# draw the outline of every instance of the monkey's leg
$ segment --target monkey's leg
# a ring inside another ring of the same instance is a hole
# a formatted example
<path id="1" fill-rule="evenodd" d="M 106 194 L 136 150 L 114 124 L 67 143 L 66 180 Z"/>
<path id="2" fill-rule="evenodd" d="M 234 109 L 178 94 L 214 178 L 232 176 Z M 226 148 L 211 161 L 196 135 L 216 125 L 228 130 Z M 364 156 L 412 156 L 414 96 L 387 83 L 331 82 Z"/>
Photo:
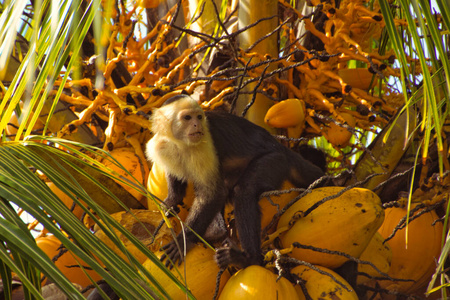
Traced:
<path id="1" fill-rule="evenodd" d="M 271 153 L 253 160 L 249 165 L 234 188 L 234 194 L 233 199 L 235 220 L 242 251 L 232 247 L 218 249 L 216 253 L 216 261 L 220 267 L 225 267 L 228 265 L 234 265 L 242 268 L 251 265 L 262 265 L 263 261 L 263 256 L 260 249 L 261 241 L 261 216 L 259 204 L 259 196 L 265 191 L 278 189 L 286 178 L 288 173 L 288 163 L 285 156 L 281 153 Z"/>
<path id="2" fill-rule="evenodd" d="M 208 243 L 213 244 L 217 242 L 222 242 L 225 238 L 227 234 L 227 231 L 225 221 L 222 212 L 219 212 L 211 223 L 208 227 L 203 237 Z"/>

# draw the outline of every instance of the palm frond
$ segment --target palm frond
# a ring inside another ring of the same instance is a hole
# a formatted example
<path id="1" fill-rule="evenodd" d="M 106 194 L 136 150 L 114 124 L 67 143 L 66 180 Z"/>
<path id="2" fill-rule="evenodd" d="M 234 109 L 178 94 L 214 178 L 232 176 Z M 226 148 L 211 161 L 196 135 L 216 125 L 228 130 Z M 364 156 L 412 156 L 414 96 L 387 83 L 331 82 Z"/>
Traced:
<path id="1" fill-rule="evenodd" d="M 97 203 L 70 174 L 72 168 L 86 176 L 89 180 L 96 181 L 90 174 L 72 162 L 74 157 L 61 150 L 29 140 L 25 143 L 10 142 L 0 146 L 0 199 L 0 212 L 4 217 L 1 221 L 0 239 L 10 251 L 18 254 L 53 281 L 67 294 L 81 300 L 82 296 L 37 246 L 26 225 L 11 205 L 13 203 L 23 209 L 41 223 L 47 230 L 58 238 L 67 250 L 81 259 L 91 269 L 98 273 L 123 299 L 150 299 L 155 295 L 149 294 L 148 289 L 154 289 L 156 294 L 165 295 L 164 290 L 152 276 L 128 251 L 112 229 L 116 229 L 128 239 L 143 253 L 157 265 L 184 290 L 183 285 L 177 281 L 173 274 L 164 267 L 159 260 L 146 246 L 110 216 L 108 212 Z M 107 235 L 127 258 L 126 262 L 88 230 L 62 202 L 32 170 L 38 170 L 74 200 L 88 214 Z M 38 293 L 38 287 L 33 289 L 22 269 L 11 259 L 6 259 L 6 250 L 3 249 L 4 262 L 12 270 L 16 272 L 33 293 Z M 115 195 L 110 193 L 106 187 L 97 181 L 98 188 L 108 192 L 115 201 L 121 202 Z M 91 166 L 97 172 L 101 169 Z M 56 155 L 60 160 L 53 159 Z"/>

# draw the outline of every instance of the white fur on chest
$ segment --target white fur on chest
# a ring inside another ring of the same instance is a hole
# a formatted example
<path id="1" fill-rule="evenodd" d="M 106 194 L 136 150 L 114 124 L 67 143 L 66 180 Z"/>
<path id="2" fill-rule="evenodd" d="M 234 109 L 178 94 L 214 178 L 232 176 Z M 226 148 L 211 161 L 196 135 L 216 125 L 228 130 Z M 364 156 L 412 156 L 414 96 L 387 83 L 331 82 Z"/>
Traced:
<path id="1" fill-rule="evenodd" d="M 193 146 L 188 146 L 184 144 L 179 144 L 156 135 L 147 144 L 146 154 L 152 161 L 165 169 L 165 172 L 174 176 L 181 180 L 185 180 L 204 185 L 213 184 L 218 175 L 218 159 L 211 140 L 206 137 L 201 143 Z"/>

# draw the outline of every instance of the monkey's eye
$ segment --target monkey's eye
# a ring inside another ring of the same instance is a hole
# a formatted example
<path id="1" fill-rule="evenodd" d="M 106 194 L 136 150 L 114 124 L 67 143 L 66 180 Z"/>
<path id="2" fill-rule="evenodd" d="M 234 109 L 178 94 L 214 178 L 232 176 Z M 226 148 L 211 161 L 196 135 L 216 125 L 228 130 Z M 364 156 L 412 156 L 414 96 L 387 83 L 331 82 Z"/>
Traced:
<path id="1" fill-rule="evenodd" d="M 186 119 L 187 121 L 191 119 L 191 116 L 190 115 L 186 115 L 183 117 L 185 121 Z"/>
<path id="2" fill-rule="evenodd" d="M 199 115 L 197 116 L 198 120 L 202 120 L 203 118 L 203 116 L 201 115 Z"/>

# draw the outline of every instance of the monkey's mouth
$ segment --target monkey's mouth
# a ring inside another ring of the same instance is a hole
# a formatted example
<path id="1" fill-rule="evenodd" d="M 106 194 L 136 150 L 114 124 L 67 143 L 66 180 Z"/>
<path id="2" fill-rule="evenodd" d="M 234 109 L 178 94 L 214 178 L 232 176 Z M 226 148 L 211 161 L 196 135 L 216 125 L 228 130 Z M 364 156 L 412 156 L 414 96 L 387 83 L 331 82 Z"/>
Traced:
<path id="1" fill-rule="evenodd" d="M 190 142 L 195 143 L 200 142 L 202 140 L 204 133 L 200 131 L 199 131 L 189 134 L 189 138 Z"/>
<path id="2" fill-rule="evenodd" d="M 203 132 L 197 131 L 199 132 L 195 132 L 188 135 L 195 138 L 200 138 L 204 135 Z"/>

